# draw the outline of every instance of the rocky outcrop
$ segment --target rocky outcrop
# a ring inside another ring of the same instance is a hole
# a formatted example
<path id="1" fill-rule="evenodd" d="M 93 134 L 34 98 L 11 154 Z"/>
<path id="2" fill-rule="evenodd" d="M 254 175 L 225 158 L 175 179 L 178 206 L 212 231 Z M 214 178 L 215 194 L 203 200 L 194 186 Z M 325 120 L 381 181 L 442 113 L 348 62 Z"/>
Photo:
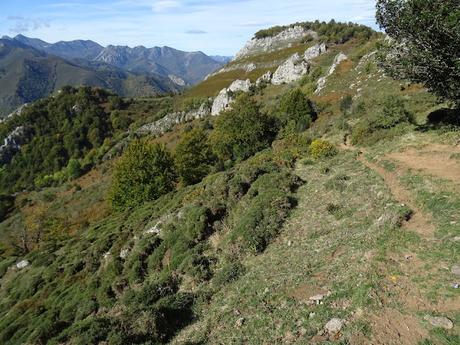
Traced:
<path id="1" fill-rule="evenodd" d="M 295 27 L 288 28 L 280 33 L 272 37 L 267 37 L 259 39 L 254 38 L 247 42 L 245 46 L 235 55 L 235 60 L 239 59 L 243 57 L 280 49 L 288 47 L 291 44 L 299 41 L 306 36 L 310 36 L 317 40 L 318 35 L 315 31 L 307 30 L 301 26 L 293 26 Z"/>
<path id="2" fill-rule="evenodd" d="M 183 87 L 187 85 L 187 83 L 181 78 L 172 74 L 169 74 L 168 77 L 172 82 L 179 86 Z"/>
<path id="3" fill-rule="evenodd" d="M 339 65 L 344 61 L 348 59 L 346 55 L 341 52 L 335 57 L 335 58 L 333 62 L 326 75 L 326 76 L 320 78 L 317 83 L 317 88 L 315 92 L 315 93 L 319 93 L 325 86 L 328 77 L 333 74 Z"/>
<path id="4" fill-rule="evenodd" d="M 288 83 L 296 81 L 309 72 L 310 65 L 306 60 L 297 53 L 296 53 L 287 60 L 281 65 L 278 68 L 274 73 L 271 82 L 274 85 L 280 85 L 284 83 Z"/>
<path id="5" fill-rule="evenodd" d="M 0 164 L 6 164 L 10 162 L 15 153 L 16 153 L 20 150 L 22 145 L 28 141 L 28 136 L 25 127 L 19 126 L 9 133 L 9 135 L 4 139 L 4 143 L 0 147 Z"/>
<path id="6" fill-rule="evenodd" d="M 307 49 L 304 54 L 304 59 L 308 61 L 309 61 L 323 54 L 327 51 L 327 47 L 325 43 L 320 43 L 322 44 L 317 44 Z"/>
<path id="7" fill-rule="evenodd" d="M 211 115 L 214 116 L 219 115 L 223 111 L 229 108 L 230 104 L 234 101 L 233 93 L 240 92 L 249 92 L 251 87 L 251 82 L 248 78 L 247 80 L 236 80 L 227 88 L 222 89 L 219 94 L 215 99 L 213 103 L 211 111 Z"/>
<path id="8" fill-rule="evenodd" d="M 139 128 L 136 132 L 138 134 L 145 134 L 160 135 L 170 130 L 177 124 L 183 123 L 208 116 L 210 114 L 210 110 L 209 106 L 204 102 L 199 109 L 186 112 L 176 112 L 168 114 L 161 119 L 156 121 L 152 123 L 147 124 Z"/>
<path id="9" fill-rule="evenodd" d="M 273 73 L 269 71 L 267 72 L 256 80 L 256 85 L 258 86 L 262 84 L 269 84 L 271 82 L 273 74 L 271 74 Z"/>

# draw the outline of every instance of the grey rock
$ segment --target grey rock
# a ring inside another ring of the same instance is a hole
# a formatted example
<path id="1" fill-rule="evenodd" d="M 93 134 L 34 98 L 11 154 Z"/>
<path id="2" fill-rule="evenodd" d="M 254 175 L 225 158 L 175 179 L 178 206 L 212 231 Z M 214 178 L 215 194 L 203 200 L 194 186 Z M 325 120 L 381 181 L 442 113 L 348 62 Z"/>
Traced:
<path id="1" fill-rule="evenodd" d="M 273 85 L 280 85 L 284 83 L 290 83 L 299 80 L 301 77 L 309 72 L 310 66 L 308 62 L 297 53 L 288 58 L 282 65 L 281 64 L 278 68 L 274 73 L 271 81 Z"/>
<path id="2" fill-rule="evenodd" d="M 277 35 L 270 37 L 261 38 L 261 39 L 254 38 L 247 42 L 243 48 L 235 55 L 235 60 L 239 59 L 243 57 L 281 49 L 287 47 L 291 44 L 299 41 L 306 36 L 310 36 L 317 40 L 318 35 L 315 31 L 307 30 L 300 26 L 294 26 L 293 28 L 288 28 Z"/>
<path id="3" fill-rule="evenodd" d="M 211 111 L 211 115 L 214 116 L 219 115 L 223 111 L 229 108 L 232 102 L 233 102 L 233 98 L 230 94 L 237 92 L 249 92 L 251 86 L 251 82 L 248 78 L 247 80 L 236 80 L 227 88 L 222 89 L 219 94 L 215 99 L 212 106 Z"/>
<path id="4" fill-rule="evenodd" d="M 27 260 L 23 260 L 19 261 L 19 262 L 15 264 L 15 266 L 17 269 L 21 269 L 25 268 L 30 265 L 30 262 Z"/>
<path id="5" fill-rule="evenodd" d="M 207 104 L 203 103 L 199 109 L 186 112 L 176 112 L 168 114 L 161 119 L 156 121 L 152 123 L 147 124 L 139 128 L 136 132 L 138 134 L 145 134 L 160 135 L 170 130 L 177 124 L 183 123 L 208 116 L 211 112 L 211 110 Z"/>
<path id="6" fill-rule="evenodd" d="M 4 139 L 4 143 L 0 147 L 0 164 L 6 164 L 10 162 L 15 153 L 17 153 L 21 148 L 21 146 L 27 142 L 29 138 L 28 134 L 24 126 L 19 126 L 9 133 L 7 137 Z"/>
<path id="7" fill-rule="evenodd" d="M 428 315 L 427 314 L 424 318 L 425 321 L 429 322 L 432 326 L 445 329 L 448 330 L 452 329 L 454 327 L 454 323 L 449 319 L 446 317 L 441 316 L 435 317 Z"/>
<path id="8" fill-rule="evenodd" d="M 171 81 L 177 85 L 182 86 L 182 87 L 187 85 L 187 84 L 184 79 L 181 78 L 175 75 L 171 74 L 169 74 L 168 77 Z"/>
<path id="9" fill-rule="evenodd" d="M 454 274 L 456 276 L 460 277 L 460 266 L 458 265 L 454 265 L 451 269 L 452 274 Z"/>
<path id="10" fill-rule="evenodd" d="M 315 92 L 316 93 L 317 93 L 321 92 L 323 88 L 324 88 L 328 77 L 332 75 L 340 64 L 349 58 L 345 55 L 341 51 L 335 58 L 333 62 L 326 75 L 326 76 L 320 78 L 317 83 L 317 88 Z"/>
<path id="11" fill-rule="evenodd" d="M 237 319 L 235 323 L 235 326 L 238 328 L 242 327 L 245 321 L 245 319 L 246 318 L 242 317 L 238 319 Z"/>
<path id="12" fill-rule="evenodd" d="M 304 59 L 308 61 L 313 59 L 323 54 L 327 51 L 327 47 L 325 43 L 320 43 L 322 44 L 317 44 L 307 49 L 304 54 Z"/>
<path id="13" fill-rule="evenodd" d="M 324 330 L 330 335 L 334 335 L 340 332 L 344 324 L 344 320 L 337 318 L 333 318 L 324 326 Z"/>
<path id="14" fill-rule="evenodd" d="M 272 77 L 272 73 L 269 71 L 267 72 L 256 80 L 256 85 L 258 86 L 263 83 L 267 83 L 267 84 L 271 82 Z"/>

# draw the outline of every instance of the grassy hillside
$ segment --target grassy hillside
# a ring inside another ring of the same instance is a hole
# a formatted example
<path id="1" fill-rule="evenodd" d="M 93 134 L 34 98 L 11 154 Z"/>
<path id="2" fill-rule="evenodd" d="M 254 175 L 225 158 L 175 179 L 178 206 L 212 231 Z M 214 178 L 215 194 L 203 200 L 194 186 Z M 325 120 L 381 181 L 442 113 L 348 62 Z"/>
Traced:
<path id="1" fill-rule="evenodd" d="M 0 227 L 0 342 L 7 344 L 319 344 L 457 344 L 460 340 L 460 299 L 458 263 L 460 228 L 460 150 L 458 144 L 459 125 L 442 117 L 446 104 L 441 104 L 421 86 L 395 81 L 385 75 L 375 59 L 379 35 L 331 41 L 329 51 L 312 62 L 311 73 L 293 84 L 262 86 L 239 98 L 232 112 L 179 125 L 159 138 L 144 137 L 146 144 L 165 143 L 175 161 L 196 163 L 197 149 L 210 147 L 206 175 L 200 183 L 188 185 L 178 176 L 171 191 L 155 200 L 141 201 L 141 206 L 115 211 L 110 202 L 112 180 L 126 156 L 94 160 L 88 171 L 44 187 L 38 185 L 17 194 Z M 212 96 L 235 79 L 255 78 L 296 52 L 302 52 L 316 42 L 307 42 L 242 61 L 271 65 L 248 73 L 241 69 L 215 75 L 180 96 L 138 99 L 117 109 L 109 107 L 108 98 L 94 103 L 110 121 L 110 132 L 94 156 L 99 158 L 129 137 L 125 132 L 189 105 L 191 98 Z M 325 75 L 339 51 L 348 56 L 327 79 L 324 90 L 315 93 L 318 78 Z M 198 146 L 187 146 L 183 140 L 199 129 Z M 143 168 L 142 161 L 132 173 L 137 177 Z M 305 112 L 306 97 L 315 108 Z M 23 259 L 28 261 L 27 268 L 16 267 Z M 152 181 L 136 182 L 150 189 Z M 79 157 L 83 162 L 92 150 Z M 441 319 L 445 328 L 434 325 Z"/>

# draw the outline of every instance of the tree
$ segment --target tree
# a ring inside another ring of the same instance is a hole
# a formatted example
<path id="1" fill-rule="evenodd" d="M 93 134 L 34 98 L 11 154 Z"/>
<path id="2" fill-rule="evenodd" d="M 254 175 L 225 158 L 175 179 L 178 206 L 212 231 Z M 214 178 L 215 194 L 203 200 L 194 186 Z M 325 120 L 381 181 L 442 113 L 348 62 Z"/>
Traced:
<path id="1" fill-rule="evenodd" d="M 174 157 L 176 168 L 182 182 L 186 185 L 194 184 L 199 182 L 210 172 L 215 159 L 207 138 L 206 132 L 200 128 L 194 128 L 194 129 L 184 134 L 176 148 Z"/>
<path id="2" fill-rule="evenodd" d="M 456 106 L 460 106 L 460 2 L 456 0 L 377 0 L 377 20 L 381 28 L 385 30 L 392 40 L 384 46 L 382 57 L 383 65 L 393 77 L 410 80 L 417 83 L 423 83 L 429 90 L 442 99 L 453 102 Z"/>
<path id="3" fill-rule="evenodd" d="M 70 159 L 67 166 L 67 170 L 68 178 L 72 180 L 77 178 L 81 175 L 82 171 L 81 165 L 79 161 L 76 159 L 72 159 L 74 158 Z"/>
<path id="4" fill-rule="evenodd" d="M 287 125 L 291 121 L 298 132 L 302 131 L 306 129 L 310 126 L 311 122 L 316 119 L 316 113 L 313 108 L 312 103 L 300 89 L 295 89 L 290 91 L 283 95 L 280 101 L 278 111 L 278 115 L 283 125 Z"/>
<path id="5" fill-rule="evenodd" d="M 232 105 L 232 109 L 224 112 L 216 120 L 213 131 L 210 136 L 211 145 L 218 157 L 223 160 L 230 160 L 245 159 L 259 151 L 269 146 L 276 134 L 277 129 L 274 119 L 261 111 L 259 105 L 246 94 L 241 94 Z"/>
<path id="6" fill-rule="evenodd" d="M 144 141 L 137 140 L 132 143 L 117 163 L 115 167 L 110 195 L 110 199 L 112 206 L 115 210 L 121 210 L 139 205 L 144 202 L 156 199 L 174 189 L 175 181 L 175 175 L 173 158 L 163 145 L 157 144 L 150 144 Z"/>

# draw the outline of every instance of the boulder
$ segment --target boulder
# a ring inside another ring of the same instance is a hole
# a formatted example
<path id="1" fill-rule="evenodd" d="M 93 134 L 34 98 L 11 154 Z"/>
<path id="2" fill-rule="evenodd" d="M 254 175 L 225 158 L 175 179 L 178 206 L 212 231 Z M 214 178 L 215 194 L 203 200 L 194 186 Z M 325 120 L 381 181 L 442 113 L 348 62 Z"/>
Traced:
<path id="1" fill-rule="evenodd" d="M 16 263 L 15 267 L 18 269 L 22 269 L 25 268 L 30 265 L 30 262 L 27 260 L 22 260 L 17 263 Z"/>
<path id="2" fill-rule="evenodd" d="M 325 332 L 326 332 L 330 335 L 334 335 L 338 334 L 341 330 L 344 324 L 344 320 L 337 318 L 333 318 L 329 321 L 328 321 L 324 327 Z"/>
<path id="3" fill-rule="evenodd" d="M 280 85 L 284 83 L 290 83 L 299 80 L 303 76 L 309 72 L 310 66 L 308 62 L 302 57 L 297 53 L 293 55 L 281 65 L 278 68 L 274 73 L 271 81 L 273 85 Z"/>
<path id="4" fill-rule="evenodd" d="M 247 80 L 236 80 L 229 86 L 227 90 L 233 92 L 233 93 L 241 91 L 244 92 L 249 92 L 251 86 L 251 82 L 248 78 Z"/>
<path id="5" fill-rule="evenodd" d="M 448 330 L 452 329 L 454 326 L 453 322 L 449 319 L 446 317 L 441 316 L 435 317 L 427 315 L 424 318 L 425 321 L 429 322 L 432 326 L 445 329 Z"/>

